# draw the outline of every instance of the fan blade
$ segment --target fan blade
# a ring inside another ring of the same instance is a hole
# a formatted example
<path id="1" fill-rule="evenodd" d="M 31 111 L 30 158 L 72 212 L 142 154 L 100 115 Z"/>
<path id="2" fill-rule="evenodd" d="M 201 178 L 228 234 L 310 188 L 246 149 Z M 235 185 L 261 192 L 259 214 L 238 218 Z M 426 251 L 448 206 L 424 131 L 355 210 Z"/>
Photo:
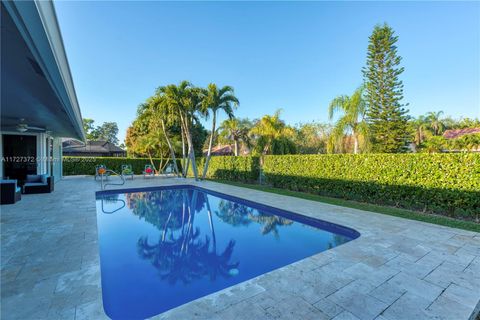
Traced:
<path id="1" fill-rule="evenodd" d="M 44 128 L 32 126 L 27 126 L 28 130 L 34 130 L 41 131 L 45 131 L 46 129 Z"/>

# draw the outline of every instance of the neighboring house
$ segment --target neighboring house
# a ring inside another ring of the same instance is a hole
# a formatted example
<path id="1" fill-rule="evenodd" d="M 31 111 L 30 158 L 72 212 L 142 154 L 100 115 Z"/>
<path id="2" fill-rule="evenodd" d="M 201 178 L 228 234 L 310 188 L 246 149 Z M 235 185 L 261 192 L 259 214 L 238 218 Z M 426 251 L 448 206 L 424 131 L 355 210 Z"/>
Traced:
<path id="1" fill-rule="evenodd" d="M 107 141 L 88 141 L 85 143 L 72 139 L 67 139 L 62 142 L 63 148 L 63 156 L 73 156 L 96 157 L 126 157 L 126 151 L 115 145 Z"/>
<path id="2" fill-rule="evenodd" d="M 220 146 L 216 146 L 212 147 L 211 154 L 213 156 L 229 156 L 234 155 L 234 150 L 232 146 L 228 145 L 218 145 Z M 203 152 L 205 156 L 207 155 L 208 151 L 208 149 L 205 149 Z"/>
<path id="3" fill-rule="evenodd" d="M 444 138 L 447 139 L 454 139 L 459 138 L 465 135 L 472 134 L 480 133 L 480 128 L 467 128 L 463 129 L 456 129 L 446 130 L 443 135 Z"/>
<path id="4" fill-rule="evenodd" d="M 228 145 L 220 145 L 212 147 L 212 150 L 211 155 L 214 156 L 232 156 L 236 153 L 235 152 L 234 146 Z M 246 155 L 250 154 L 250 150 L 247 148 L 242 146 L 240 149 L 239 155 Z M 208 148 L 203 151 L 204 156 L 206 156 L 208 152 Z"/>
<path id="5" fill-rule="evenodd" d="M 1 1 L 1 89 L 0 136 L 0 176 L 24 181 L 27 174 L 48 174 L 54 176 L 54 181 L 59 181 L 62 176 L 62 137 L 68 137 L 84 141 L 85 137 L 81 115 L 53 3 L 49 1 Z"/>

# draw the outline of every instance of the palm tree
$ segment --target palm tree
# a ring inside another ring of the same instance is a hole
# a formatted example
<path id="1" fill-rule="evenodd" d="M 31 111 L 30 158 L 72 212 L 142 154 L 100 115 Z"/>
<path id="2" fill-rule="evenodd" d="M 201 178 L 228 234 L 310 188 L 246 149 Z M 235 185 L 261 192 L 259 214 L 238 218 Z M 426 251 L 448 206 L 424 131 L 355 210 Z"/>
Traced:
<path id="1" fill-rule="evenodd" d="M 437 112 L 431 112 L 427 113 L 426 118 L 427 122 L 428 122 L 430 127 L 433 131 L 433 134 L 436 136 L 440 135 L 443 131 L 445 126 L 441 118 L 441 116 L 443 113 L 443 111 L 439 111 Z"/>
<path id="2" fill-rule="evenodd" d="M 428 125 L 425 117 L 424 116 L 420 116 L 416 119 L 414 119 L 411 123 L 413 128 L 414 138 L 413 140 L 416 146 L 419 146 L 424 142 Z"/>
<path id="3" fill-rule="evenodd" d="M 169 126 L 178 122 L 178 117 L 172 108 L 171 104 L 169 104 L 167 98 L 163 95 L 156 95 L 151 99 L 151 103 L 154 113 L 157 117 L 153 118 L 160 123 L 166 142 L 169 148 L 171 157 L 173 162 L 174 170 L 178 176 L 179 174 L 175 152 L 172 142 L 167 132 L 167 125 Z"/>
<path id="4" fill-rule="evenodd" d="M 279 109 L 272 115 L 266 115 L 256 122 L 250 132 L 255 140 L 255 151 L 264 154 L 286 154 L 295 153 L 296 150 L 294 142 L 292 140 L 294 136 L 294 129 L 286 125 L 285 122 L 280 119 L 281 110 Z"/>
<path id="5" fill-rule="evenodd" d="M 206 117 L 211 111 L 212 115 L 212 127 L 208 149 L 202 177 L 204 180 L 207 173 L 215 134 L 216 134 L 216 119 L 218 110 L 223 110 L 227 115 L 230 119 L 234 117 L 233 112 L 233 108 L 239 105 L 239 100 L 235 97 L 233 88 L 229 86 L 225 86 L 218 90 L 217 86 L 213 83 L 210 83 L 204 93 L 202 104 L 202 110 Z"/>
<path id="6" fill-rule="evenodd" d="M 158 173 L 158 170 L 155 165 L 153 159 L 153 153 L 157 153 L 163 160 L 163 151 L 162 153 L 163 140 L 159 135 L 155 133 L 151 133 L 142 137 L 139 142 L 140 144 L 140 148 L 143 152 L 144 153 L 148 155 L 151 164 L 155 172 Z"/>
<path id="7" fill-rule="evenodd" d="M 352 96 L 342 95 L 333 99 L 329 106 L 329 119 L 331 120 L 336 112 L 339 110 L 342 114 L 336 123 L 332 132 L 334 138 L 343 140 L 343 138 L 346 132 L 351 132 L 354 142 L 354 152 L 355 154 L 359 152 L 359 134 L 365 135 L 367 130 L 367 125 L 364 119 L 366 110 L 366 104 L 363 98 L 363 87 L 360 87 L 354 92 Z"/>
<path id="8" fill-rule="evenodd" d="M 186 81 L 182 81 L 179 85 L 170 85 L 157 88 L 157 95 L 165 95 L 165 103 L 169 105 L 169 107 L 174 109 L 181 126 L 181 130 L 183 146 L 182 146 L 184 165 L 184 175 L 186 176 L 190 161 L 191 161 L 195 179 L 198 180 L 198 173 L 195 161 L 195 157 L 191 132 L 191 128 L 193 121 L 196 121 L 196 114 L 199 110 L 202 99 L 199 89 L 192 86 L 190 82 Z M 185 155 L 184 138 L 186 139 L 188 147 L 188 158 L 185 165 Z"/>
<path id="9" fill-rule="evenodd" d="M 229 140 L 233 140 L 234 144 L 234 148 L 235 156 L 238 156 L 240 147 L 239 145 L 240 141 L 248 145 L 250 144 L 250 140 L 248 134 L 251 127 L 250 121 L 247 119 L 238 119 L 234 118 L 232 119 L 228 119 L 222 122 L 220 128 L 220 136 Z"/>

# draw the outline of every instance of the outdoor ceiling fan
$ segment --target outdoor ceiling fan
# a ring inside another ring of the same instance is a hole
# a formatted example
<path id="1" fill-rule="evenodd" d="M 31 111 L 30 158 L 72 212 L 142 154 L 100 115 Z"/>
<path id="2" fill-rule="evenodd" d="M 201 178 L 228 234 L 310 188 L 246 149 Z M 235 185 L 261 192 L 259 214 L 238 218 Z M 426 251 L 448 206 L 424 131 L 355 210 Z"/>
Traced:
<path id="1" fill-rule="evenodd" d="M 19 132 L 25 132 L 29 130 L 38 131 L 42 131 L 42 132 L 46 130 L 45 128 L 37 127 L 33 126 L 29 126 L 29 125 L 25 123 L 25 119 L 21 118 L 23 119 L 20 119 L 20 124 L 19 122 L 16 126 L 16 130 Z"/>

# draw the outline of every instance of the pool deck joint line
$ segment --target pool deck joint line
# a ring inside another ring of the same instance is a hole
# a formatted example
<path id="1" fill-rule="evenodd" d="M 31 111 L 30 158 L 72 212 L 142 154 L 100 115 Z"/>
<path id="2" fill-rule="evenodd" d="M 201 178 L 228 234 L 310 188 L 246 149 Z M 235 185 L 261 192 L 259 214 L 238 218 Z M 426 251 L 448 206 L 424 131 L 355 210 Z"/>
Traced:
<path id="1" fill-rule="evenodd" d="M 464 319 L 473 320 L 480 310 L 480 233 L 451 228 L 364 211 L 207 181 L 199 182 L 189 179 L 157 177 L 144 179 L 138 176 L 116 189 L 189 184 L 353 228 L 361 233 L 360 238 L 181 306 L 154 317 L 154 319 L 284 319 Z M 1 319 L 107 319 L 102 304 L 96 218 L 95 191 L 99 191 L 101 185 L 90 177 L 67 177 L 55 185 L 55 191 L 50 194 L 24 195 L 21 201 L 14 205 L 1 206 Z"/>

